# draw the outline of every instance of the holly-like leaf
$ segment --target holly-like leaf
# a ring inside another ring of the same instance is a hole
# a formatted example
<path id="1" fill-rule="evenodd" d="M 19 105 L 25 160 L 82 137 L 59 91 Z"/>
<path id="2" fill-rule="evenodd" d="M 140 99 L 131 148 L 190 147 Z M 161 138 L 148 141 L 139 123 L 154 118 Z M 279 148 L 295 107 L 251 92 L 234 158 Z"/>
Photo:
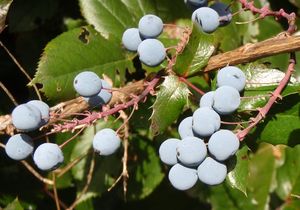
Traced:
<path id="1" fill-rule="evenodd" d="M 0 33 L 4 30 L 5 26 L 5 22 L 8 11 L 9 8 L 13 0 L 1 0 L 0 5 Z"/>
<path id="2" fill-rule="evenodd" d="M 241 111 L 244 110 L 255 109 L 264 105 L 265 105 L 269 98 L 271 92 L 275 90 L 279 83 L 285 75 L 285 73 L 278 70 L 269 68 L 262 64 L 258 65 L 254 63 L 252 63 L 243 68 L 246 75 L 247 81 L 246 87 L 244 93 L 244 97 L 239 108 Z M 290 81 L 287 86 L 282 93 L 282 97 L 285 97 L 289 95 L 299 93 L 300 91 L 300 81 L 294 77 L 291 77 Z"/>
<path id="3" fill-rule="evenodd" d="M 136 157 L 135 160 L 128 162 L 129 167 L 129 171 L 130 177 L 128 187 L 128 198 L 135 200 L 139 200 L 144 198 L 153 192 L 158 185 L 159 185 L 162 180 L 164 176 L 161 169 L 161 163 L 155 148 L 150 141 L 139 136 L 133 138 L 130 144 L 130 148 L 129 153 Z"/>
<path id="4" fill-rule="evenodd" d="M 54 39 L 48 43 L 40 60 L 35 77 L 31 83 L 41 83 L 43 86 L 42 90 L 48 98 L 55 100 L 69 99 L 75 97 L 75 92 L 73 86 L 73 80 L 77 74 L 85 70 L 93 71 L 101 77 L 104 74 L 110 77 L 114 81 L 114 85 L 124 81 L 125 73 L 126 69 L 133 70 L 134 68 L 131 59 L 124 56 L 121 44 L 112 39 L 106 39 L 103 37 L 91 27 L 88 26 L 75 29 L 64 33 Z"/>
<path id="5" fill-rule="evenodd" d="M 246 190 L 247 185 L 247 181 L 249 170 L 249 159 L 248 152 L 249 150 L 247 146 L 243 146 L 236 154 L 232 161 L 230 162 L 234 162 L 233 165 L 234 168 L 228 173 L 227 178 L 228 184 L 232 187 L 239 190 L 245 194 L 246 196 L 247 194 L 247 188 Z"/>
<path id="6" fill-rule="evenodd" d="M 167 76 L 164 81 L 160 86 L 159 90 L 157 93 L 157 97 L 155 102 L 153 106 L 153 112 L 151 118 L 151 127 L 153 134 L 157 134 L 164 131 L 167 127 L 177 119 L 188 99 L 189 91 L 186 84 L 180 81 L 178 77 L 174 76 Z"/>
<path id="7" fill-rule="evenodd" d="M 194 24 L 193 27 L 192 32 L 188 40 L 185 41 L 189 41 L 188 42 L 183 51 L 179 54 L 177 58 L 176 63 L 173 68 L 173 69 L 177 74 L 185 76 L 188 76 L 194 73 L 201 71 L 201 68 L 205 66 L 207 63 L 214 50 L 215 49 L 213 44 L 214 40 L 214 36 L 206 33 L 202 32 L 199 27 Z"/>
<path id="8" fill-rule="evenodd" d="M 6 206 L 3 210 L 24 210 L 24 209 L 20 203 L 17 197 L 15 200 Z"/>
<path id="9" fill-rule="evenodd" d="M 295 146 L 297 147 L 292 148 L 286 147 L 282 147 L 281 150 L 282 154 L 281 161 L 283 161 L 282 165 L 277 169 L 277 185 L 276 192 L 282 200 L 284 200 L 288 199 L 291 194 L 299 195 L 300 193 L 300 158 L 299 160 L 300 152 L 300 145 Z"/>

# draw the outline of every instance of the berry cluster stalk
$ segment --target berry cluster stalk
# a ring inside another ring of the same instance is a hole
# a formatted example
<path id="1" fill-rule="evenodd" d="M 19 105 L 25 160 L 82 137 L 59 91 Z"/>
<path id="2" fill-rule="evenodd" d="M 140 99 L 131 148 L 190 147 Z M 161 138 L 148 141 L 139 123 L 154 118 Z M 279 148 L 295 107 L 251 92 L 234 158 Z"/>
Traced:
<path id="1" fill-rule="evenodd" d="M 259 113 L 257 115 L 252 121 L 253 122 L 249 124 L 249 126 L 244 129 L 236 134 L 240 141 L 244 140 L 245 136 L 263 119 L 264 119 L 267 114 L 271 108 L 278 98 L 281 99 L 281 94 L 283 90 L 286 86 L 290 80 L 290 78 L 293 72 L 294 72 L 294 68 L 296 63 L 295 53 L 291 53 L 290 59 L 290 63 L 288 67 L 287 71 L 284 77 L 280 82 L 278 86 L 272 94 L 269 100 L 266 105 L 262 108 L 259 109 Z"/>
<path id="2" fill-rule="evenodd" d="M 246 0 L 239 0 L 239 1 L 244 9 L 252 11 L 252 13 L 261 15 L 259 17 L 263 18 L 267 16 L 273 16 L 277 19 L 279 18 L 283 18 L 287 19 L 289 27 L 288 26 L 287 33 L 292 34 L 296 31 L 296 14 L 294 13 L 289 13 L 291 14 L 286 13 L 283 9 L 281 9 L 278 11 L 274 11 L 270 10 L 268 5 L 263 6 L 265 7 L 259 8 L 255 7 L 254 5 L 254 1 L 247 2 L 249 1 Z"/>

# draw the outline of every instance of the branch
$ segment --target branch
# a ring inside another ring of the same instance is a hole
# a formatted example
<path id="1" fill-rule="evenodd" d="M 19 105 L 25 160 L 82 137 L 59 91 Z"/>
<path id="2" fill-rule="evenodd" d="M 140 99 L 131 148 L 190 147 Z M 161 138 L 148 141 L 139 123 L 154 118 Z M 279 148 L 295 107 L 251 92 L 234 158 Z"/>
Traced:
<path id="1" fill-rule="evenodd" d="M 214 70 L 223 67 L 227 65 L 234 65 L 246 63 L 254 61 L 258 59 L 267 57 L 283 53 L 288 53 L 298 51 L 300 50 L 300 36 L 290 36 L 286 37 L 282 36 L 276 36 L 278 37 L 271 38 L 257 43 L 251 44 L 247 44 L 234 50 L 216 55 L 211 57 L 207 65 L 203 71 L 206 72 Z"/>
<path id="2" fill-rule="evenodd" d="M 249 132 L 263 119 L 264 119 L 267 114 L 271 108 L 278 98 L 281 98 L 281 93 L 285 87 L 288 83 L 292 74 L 294 71 L 294 69 L 296 61 L 295 57 L 295 53 L 291 53 L 290 63 L 288 67 L 287 71 L 284 77 L 280 82 L 278 86 L 272 94 L 272 95 L 267 103 L 263 108 L 259 109 L 259 113 L 257 115 L 252 121 L 252 123 L 250 123 L 248 127 L 241 131 L 236 134 L 238 138 L 239 138 L 241 142 Z"/>

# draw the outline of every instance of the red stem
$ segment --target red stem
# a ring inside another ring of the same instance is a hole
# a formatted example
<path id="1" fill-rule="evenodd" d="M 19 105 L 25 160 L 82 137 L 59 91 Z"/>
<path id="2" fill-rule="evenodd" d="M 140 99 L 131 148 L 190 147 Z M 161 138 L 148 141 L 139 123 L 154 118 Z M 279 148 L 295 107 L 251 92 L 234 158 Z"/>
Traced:
<path id="1" fill-rule="evenodd" d="M 260 14 L 260 17 L 263 18 L 267 16 L 274 16 L 275 18 L 279 18 L 283 17 L 283 18 L 287 19 L 289 26 L 287 30 L 287 31 L 289 34 L 293 34 L 296 30 L 296 14 L 294 13 L 289 13 L 291 14 L 286 13 L 283 9 L 281 9 L 278 11 L 271 11 L 267 5 L 261 8 L 256 8 L 253 1 L 248 2 L 248 0 L 239 0 L 239 1 L 242 5 L 243 8 L 251 11 L 255 14 Z"/>
<path id="2" fill-rule="evenodd" d="M 119 104 L 115 106 L 115 107 L 105 111 L 101 112 L 95 112 L 91 113 L 88 117 L 81 119 L 82 120 L 75 119 L 71 122 L 66 123 L 57 125 L 54 125 L 54 127 L 52 131 L 52 133 L 56 133 L 60 132 L 73 130 L 77 128 L 81 128 L 87 125 L 89 125 L 99 119 L 116 113 L 121 110 L 125 109 L 132 106 L 135 106 L 141 101 L 150 93 L 154 90 L 155 87 L 158 83 L 160 79 L 161 78 L 157 76 L 151 81 L 147 84 L 147 86 L 141 94 L 135 97 L 131 100 L 123 104 Z"/>
<path id="3" fill-rule="evenodd" d="M 183 77 L 179 77 L 179 80 L 183 82 L 193 89 L 200 94 L 203 95 L 206 93 L 194 85 L 185 78 Z"/>
<path id="4" fill-rule="evenodd" d="M 236 134 L 240 141 L 243 141 L 245 137 L 251 130 L 254 127 L 265 117 L 271 108 L 278 98 L 281 98 L 281 93 L 290 80 L 290 78 L 292 74 L 294 71 L 295 64 L 296 62 L 295 53 L 291 53 L 290 59 L 290 63 L 288 67 L 287 71 L 284 77 L 280 82 L 278 86 L 272 94 L 272 95 L 267 103 L 263 108 L 259 109 L 259 113 L 257 115 L 252 121 L 253 122 L 249 124 L 249 126 Z"/>

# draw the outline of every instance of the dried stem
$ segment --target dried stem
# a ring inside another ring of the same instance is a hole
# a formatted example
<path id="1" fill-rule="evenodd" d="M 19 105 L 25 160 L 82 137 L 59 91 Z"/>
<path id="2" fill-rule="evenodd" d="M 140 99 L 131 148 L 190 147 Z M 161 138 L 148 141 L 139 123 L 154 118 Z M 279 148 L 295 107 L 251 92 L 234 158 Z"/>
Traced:
<path id="1" fill-rule="evenodd" d="M 32 79 L 26 71 L 17 60 L 4 44 L 0 41 L 0 45 L 6 52 L 17 66 L 19 69 L 25 76 L 31 83 Z M 32 85 L 40 101 L 41 100 L 42 100 L 41 96 L 37 87 L 34 83 L 33 85 Z"/>
<path id="2" fill-rule="evenodd" d="M 44 190 L 44 192 L 54 200 L 55 200 L 54 194 L 47 189 L 47 185 L 45 185 Z M 63 202 L 60 200 L 58 200 L 60 205 L 63 209 L 67 209 L 67 205 Z"/>
<path id="3" fill-rule="evenodd" d="M 0 82 L 0 86 L 8 96 L 12 102 L 13 102 L 16 107 L 18 104 L 14 97 L 13 96 L 10 92 L 5 86 L 2 82 Z"/>
<path id="4" fill-rule="evenodd" d="M 259 109 L 259 113 L 257 115 L 247 127 L 241 131 L 240 131 L 236 134 L 240 141 L 244 140 L 244 139 L 249 132 L 263 119 L 264 119 L 267 114 L 271 108 L 278 98 L 281 99 L 281 93 L 290 80 L 290 78 L 292 74 L 294 71 L 295 64 L 296 62 L 295 53 L 291 53 L 290 59 L 290 63 L 288 67 L 287 71 L 284 77 L 280 82 L 276 89 L 275 90 L 272 94 L 267 103 L 264 107 Z"/>
<path id="5" fill-rule="evenodd" d="M 60 206 L 59 201 L 60 200 L 58 196 L 56 185 L 56 176 L 54 172 L 52 172 L 52 179 L 54 184 L 53 185 L 53 193 L 56 206 L 56 209 L 59 210 L 60 210 Z"/>
<path id="6" fill-rule="evenodd" d="M 67 210 L 71 210 L 75 208 L 78 203 L 79 203 L 81 198 L 87 191 L 92 179 L 95 166 L 95 153 L 93 153 L 93 156 L 91 161 L 89 170 L 87 175 L 87 179 L 86 183 L 84 187 L 80 193 L 77 197 L 76 199 Z"/>

